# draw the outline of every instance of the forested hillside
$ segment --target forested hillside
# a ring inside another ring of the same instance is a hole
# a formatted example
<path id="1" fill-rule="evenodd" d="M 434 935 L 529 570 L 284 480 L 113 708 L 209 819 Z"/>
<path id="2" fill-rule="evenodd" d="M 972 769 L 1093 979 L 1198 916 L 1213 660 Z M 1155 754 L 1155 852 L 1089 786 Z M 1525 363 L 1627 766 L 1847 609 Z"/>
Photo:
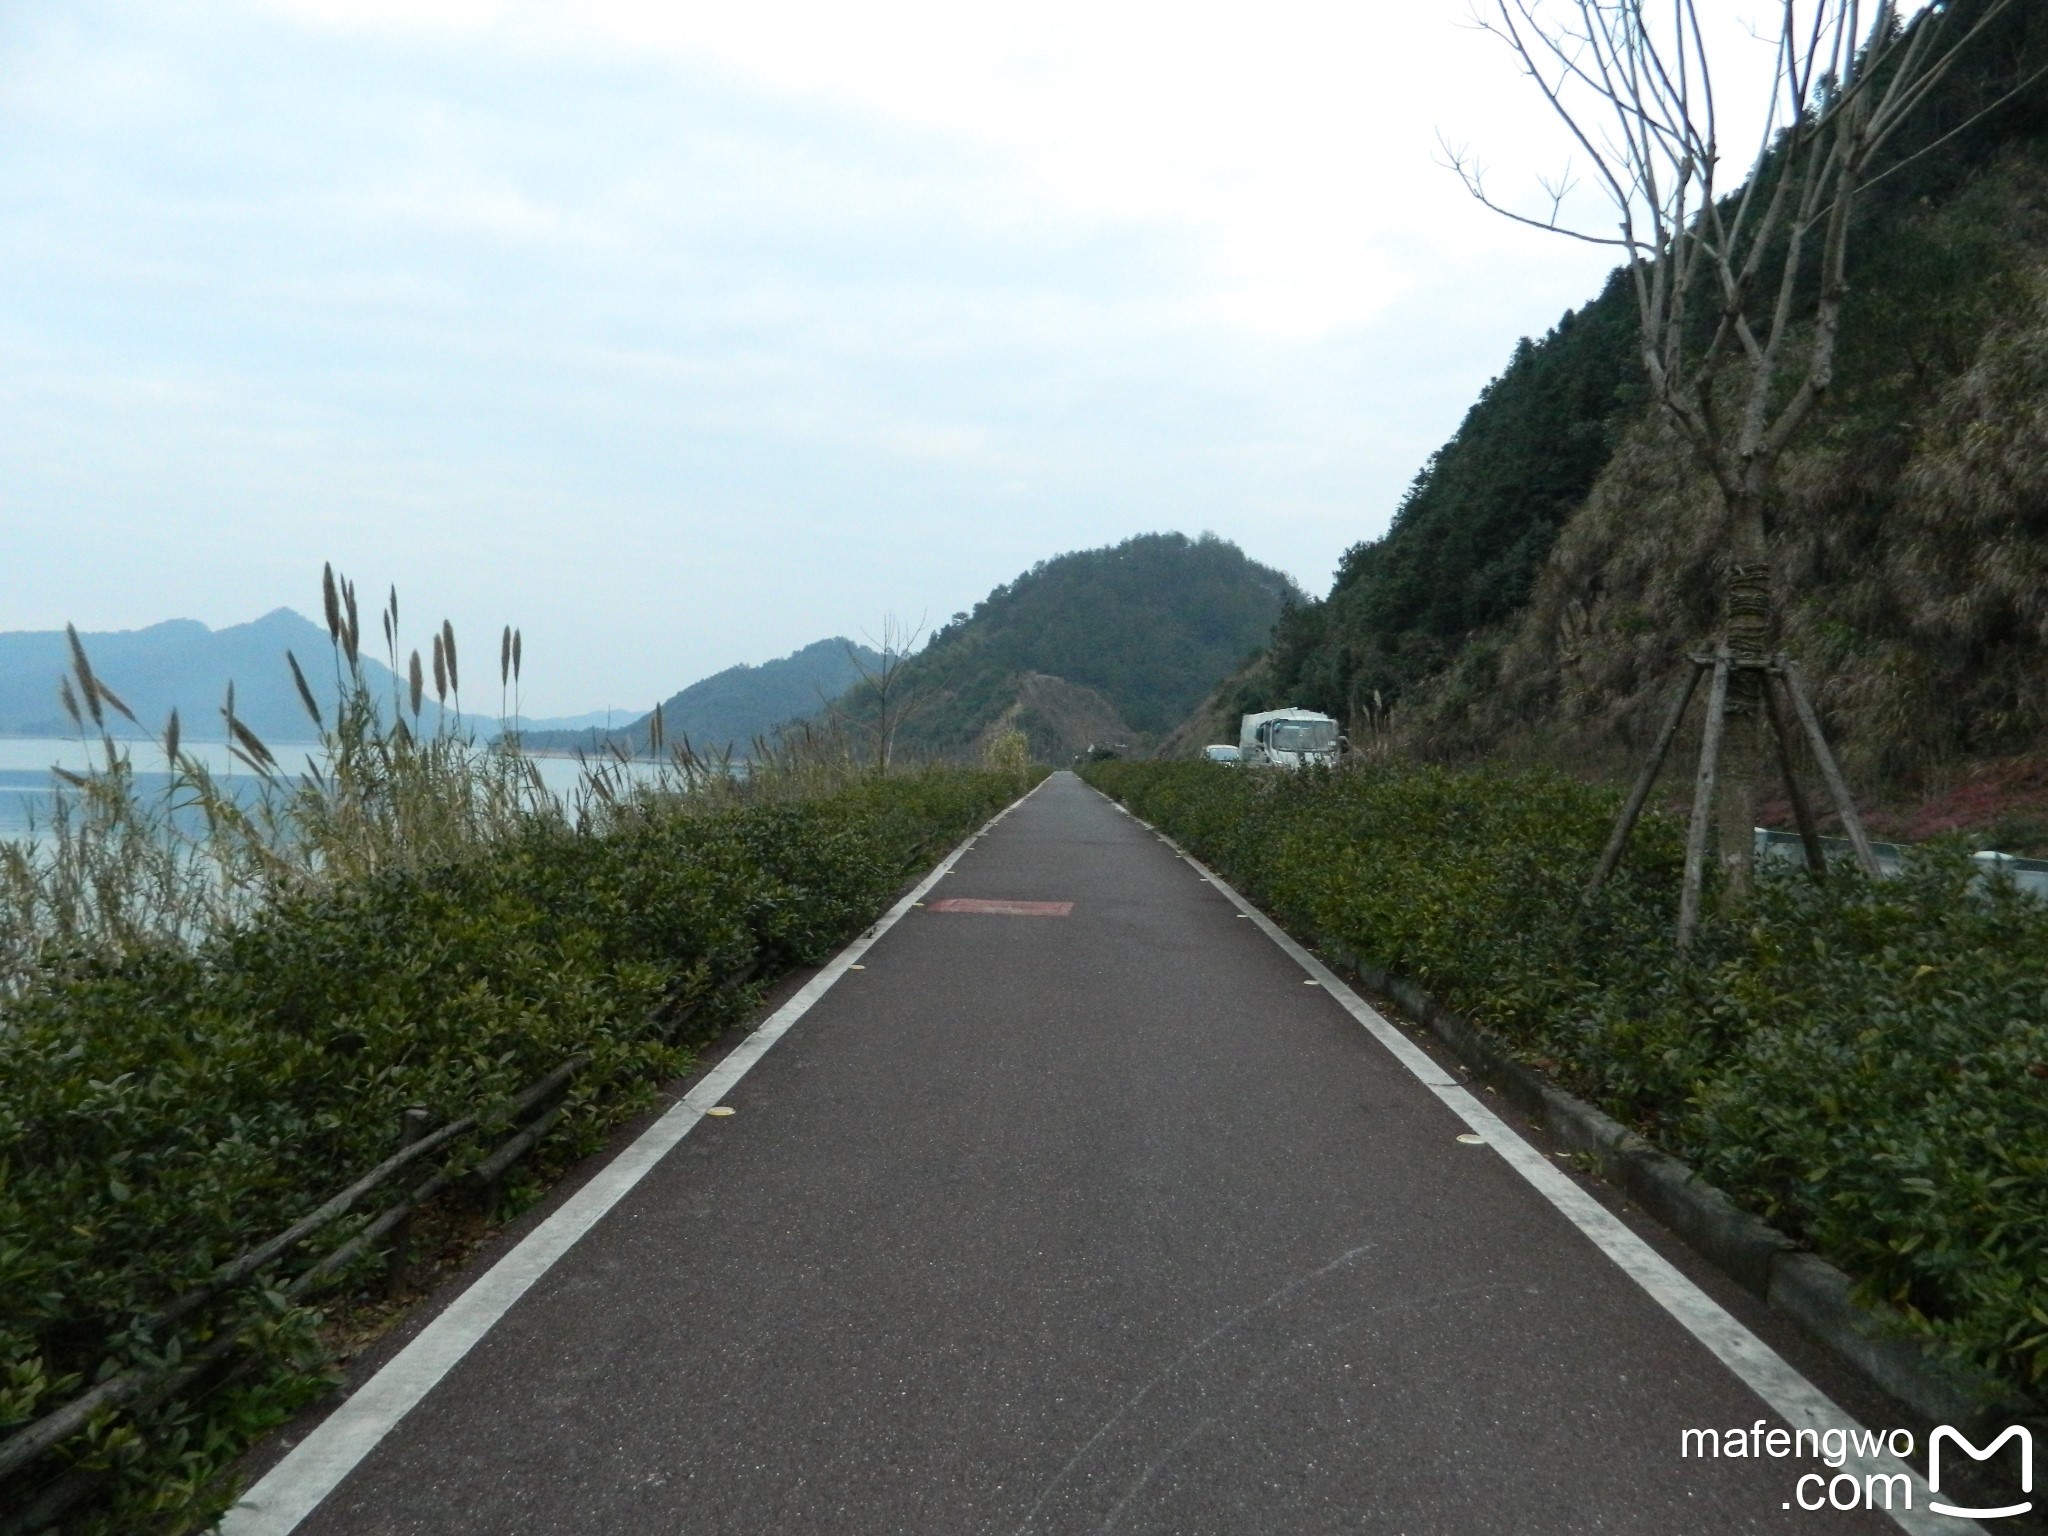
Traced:
<path id="1" fill-rule="evenodd" d="M 1386 537 L 1354 546 L 1343 556 L 1329 600 L 1289 611 L 1274 639 L 1273 662 L 1278 692 L 1337 714 L 1375 689 L 1393 697 L 1444 667 L 1472 633 L 1505 621 L 1522 607 L 1560 528 L 1584 499 L 1613 450 L 1618 423 L 1638 395 L 1633 301 L 1617 274 L 1600 297 L 1580 311 L 1568 311 L 1542 342 L 1520 341 L 1505 371 L 1487 386 L 1453 438 L 1431 458 L 1413 482 Z"/>
<path id="2" fill-rule="evenodd" d="M 1785 642 L 1802 655 L 1859 776 L 1895 786 L 1944 765 L 2037 750 L 2048 722 L 2048 88 L 2035 75 L 2048 60 L 2048 6 L 2018 6 L 1974 45 L 1902 137 L 1861 205 L 1833 397 L 1790 455 L 1771 528 Z M 1395 734 L 1416 750 L 1442 755 L 1517 753 L 1579 762 L 1627 756 L 1679 664 L 1718 624 L 1718 509 L 1708 478 L 1643 404 L 1632 301 L 1617 277 L 1599 297 L 1517 351 L 1411 486 L 1386 535 L 1347 552 L 1328 598 L 1288 614 L 1267 657 L 1210 700 L 1213 718 L 1266 703 L 1308 703 L 1364 725 L 1378 694 Z"/>
<path id="3" fill-rule="evenodd" d="M 1150 534 L 1107 548 L 1066 554 L 1040 563 L 943 626 L 903 668 L 901 697 L 909 709 L 895 742 L 901 754 L 943 757 L 971 755 L 992 729 L 1008 724 L 1024 732 L 1040 759 L 1056 761 L 1109 734 L 1136 740 L 1165 733 L 1266 641 L 1284 606 L 1302 599 L 1289 577 L 1249 560 L 1236 546 L 1212 535 Z M 856 687 L 842 702 L 842 713 L 858 731 L 871 730 L 877 710 L 871 691 Z"/>

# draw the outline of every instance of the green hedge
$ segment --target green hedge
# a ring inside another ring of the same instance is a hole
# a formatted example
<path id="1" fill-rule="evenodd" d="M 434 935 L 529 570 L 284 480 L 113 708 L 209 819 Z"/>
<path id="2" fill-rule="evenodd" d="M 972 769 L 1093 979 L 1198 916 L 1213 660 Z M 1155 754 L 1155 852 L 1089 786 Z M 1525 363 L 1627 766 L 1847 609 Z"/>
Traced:
<path id="1" fill-rule="evenodd" d="M 2048 905 L 2003 887 L 1973 890 L 1973 869 L 1960 849 L 1925 849 L 1895 881 L 1766 872 L 1748 921 L 1708 921 L 1688 962 L 1672 948 L 1680 829 L 1653 818 L 1594 911 L 1581 915 L 1577 898 L 1617 809 L 1617 796 L 1553 775 L 1404 767 L 1293 776 L 1193 764 L 1101 763 L 1085 776 L 1219 869 L 1291 928 L 1414 980 L 1490 1028 L 1523 1057 L 1633 1126 L 1856 1277 L 1866 1297 L 1888 1301 L 1948 1348 L 2033 1392 L 2048 1378 Z"/>
<path id="2" fill-rule="evenodd" d="M 764 978 L 827 957 L 919 869 L 1023 790 L 1026 776 L 938 770 L 866 784 L 811 803 L 710 812 L 632 812 L 600 836 L 540 824 L 466 863 L 382 879 L 269 912 L 252 926 L 192 951 L 160 951 L 109 963 L 79 957 L 0 1013 L 0 1432 L 30 1420 L 123 1366 L 188 1351 L 205 1337 L 146 1338 L 135 1325 L 230 1258 L 283 1228 L 392 1150 L 400 1109 L 423 1104 L 439 1122 L 499 1106 L 576 1051 L 593 1056 L 538 1161 L 559 1167 L 689 1063 L 687 1048 L 663 1042 L 649 1015 L 696 1001 L 696 1038 L 745 1012 Z M 319 1387 L 318 1315 L 253 1288 L 238 1304 L 259 1314 L 268 1370 L 203 1407 L 108 1419 L 66 1457 L 114 1470 L 121 1486 L 101 1529 L 178 1524 L 205 1505 L 199 1492 L 238 1445 Z M 741 973 L 758 980 L 735 991 L 715 984 Z"/>

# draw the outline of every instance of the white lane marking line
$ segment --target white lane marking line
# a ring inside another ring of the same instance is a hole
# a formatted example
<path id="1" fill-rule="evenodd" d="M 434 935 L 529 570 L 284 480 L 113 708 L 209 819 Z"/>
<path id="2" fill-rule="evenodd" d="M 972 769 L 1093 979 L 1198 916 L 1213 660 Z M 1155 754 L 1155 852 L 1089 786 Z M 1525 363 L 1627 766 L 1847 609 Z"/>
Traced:
<path id="1" fill-rule="evenodd" d="M 886 933 L 977 840 L 979 832 L 955 848 L 930 875 L 845 948 L 632 1143 L 470 1287 L 249 1490 L 218 1523 L 216 1536 L 286 1536 L 352 1471 L 537 1281 L 674 1147 L 882 935 Z M 1038 790 L 1036 785 L 983 826 L 983 834 Z"/>
<path id="2" fill-rule="evenodd" d="M 1794 1429 L 1861 1431 L 1860 1424 L 1554 1165 L 1357 994 L 1344 981 L 1205 865 L 1162 836 L 1182 859 L 1209 878 L 1270 939 L 1299 964 L 1376 1039 L 1620 1269 Z M 1885 1511 L 1896 1525 L 1916 1536 L 1952 1536 L 1983 1527 L 1951 1517 L 1935 1517 L 1922 1510 L 1930 1491 L 1915 1469 L 1891 1455 L 1863 1456 L 1851 1452 L 1843 1469 L 1862 1475 L 1907 1476 L 1913 1492 L 1912 1508 Z"/>

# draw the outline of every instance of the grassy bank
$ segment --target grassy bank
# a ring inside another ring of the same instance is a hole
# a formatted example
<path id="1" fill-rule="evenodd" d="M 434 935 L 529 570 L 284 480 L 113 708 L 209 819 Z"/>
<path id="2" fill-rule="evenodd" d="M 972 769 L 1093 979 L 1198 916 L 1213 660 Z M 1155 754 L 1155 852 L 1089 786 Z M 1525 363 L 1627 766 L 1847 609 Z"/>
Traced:
<path id="1" fill-rule="evenodd" d="M 114 1407 L 0 1485 L 0 1531 L 60 1484 L 89 1494 L 62 1519 L 67 1533 L 200 1529 L 231 1493 L 220 1473 L 245 1445 L 328 1384 L 341 1314 L 352 1323 L 385 1292 L 382 1239 L 307 1291 L 309 1272 L 431 1167 L 446 1192 L 417 1213 L 424 1238 L 461 1226 L 469 1239 L 523 1205 L 691 1062 L 691 1048 L 746 1015 L 776 975 L 824 957 L 878 914 L 894 892 L 1033 781 L 1022 766 L 867 776 L 836 743 L 809 737 L 762 750 L 743 772 L 675 750 L 657 772 L 594 763 L 567 803 L 547 794 L 522 756 L 437 731 L 416 656 L 409 695 L 376 699 L 362 682 L 353 592 L 330 582 L 329 615 L 343 697 L 338 717 L 306 701 L 322 740 L 304 772 L 287 772 L 227 708 L 229 736 L 249 778 L 220 784 L 165 731 L 168 789 L 146 793 L 107 723 L 123 707 L 80 654 L 66 691 L 101 766 L 72 780 L 47 836 L 0 847 L 0 1444 L 105 1381 L 189 1360 L 230 1335 L 243 1343 L 190 1391 Z M 476 1127 L 322 1232 L 184 1315 L 163 1314 L 396 1151 L 405 1112 L 429 1130 L 474 1117 Z M 513 1127 L 522 1089 L 580 1062 L 537 1144 L 505 1177 L 463 1181 Z M 444 627 L 434 646 L 437 693 L 456 687 L 454 639 Z"/>
<path id="2" fill-rule="evenodd" d="M 390 1154 L 401 1110 L 420 1105 L 434 1125 L 481 1111 L 486 1130 L 456 1154 L 475 1160 L 515 1094 L 576 1052 L 590 1057 L 555 1128 L 507 1202 L 512 1206 L 690 1063 L 689 1045 L 746 1013 L 765 979 L 823 957 L 872 918 L 912 873 L 1022 790 L 1019 776 L 938 771 L 864 784 L 807 803 L 722 809 L 646 806 L 594 833 L 540 821 L 467 860 L 376 875 L 278 905 L 231 933 L 186 949 L 168 945 L 52 969 L 0 1012 L 0 1431 L 29 1421 L 117 1369 L 196 1348 L 222 1320 L 218 1312 L 166 1331 L 137 1324 Z M 213 1403 L 109 1420 L 64 1457 L 120 1472 L 114 1528 L 151 1528 L 144 1514 L 188 1511 L 227 1453 L 321 1385 L 320 1312 L 280 1302 L 279 1287 L 310 1258 L 287 1258 L 228 1305 L 259 1321 L 261 1370 Z"/>
<path id="3" fill-rule="evenodd" d="M 1680 847 L 1677 827 L 1652 823 L 1622 875 L 1584 915 L 1577 896 L 1608 829 L 1617 797 L 1557 776 L 1397 767 L 1295 776 L 1240 772 L 1204 764 L 1108 763 L 1088 768 L 1087 777 L 1210 862 L 1291 928 L 1415 980 L 1490 1028 L 1524 1058 L 1633 1126 L 1834 1262 L 1947 1348 L 2038 1394 L 2048 1370 L 2048 907 L 2006 889 L 1976 890 L 1961 850 L 1926 849 L 1897 881 L 1768 873 L 1750 921 L 1709 922 L 1690 961 L 1676 957 L 1671 942 Z"/>

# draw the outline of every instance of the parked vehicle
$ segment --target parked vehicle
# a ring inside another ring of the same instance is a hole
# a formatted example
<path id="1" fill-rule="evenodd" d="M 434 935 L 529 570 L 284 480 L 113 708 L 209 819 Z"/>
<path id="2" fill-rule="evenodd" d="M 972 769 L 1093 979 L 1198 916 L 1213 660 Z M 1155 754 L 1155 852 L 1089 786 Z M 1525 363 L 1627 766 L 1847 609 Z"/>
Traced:
<path id="1" fill-rule="evenodd" d="M 1244 715 L 1237 759 L 1244 764 L 1298 769 L 1315 764 L 1334 766 L 1346 744 L 1333 717 L 1296 707 Z"/>
<path id="2" fill-rule="evenodd" d="M 1240 750 L 1237 746 L 1229 744 L 1213 744 L 1204 747 L 1202 756 L 1207 761 L 1229 765 L 1237 765 L 1240 761 Z"/>

